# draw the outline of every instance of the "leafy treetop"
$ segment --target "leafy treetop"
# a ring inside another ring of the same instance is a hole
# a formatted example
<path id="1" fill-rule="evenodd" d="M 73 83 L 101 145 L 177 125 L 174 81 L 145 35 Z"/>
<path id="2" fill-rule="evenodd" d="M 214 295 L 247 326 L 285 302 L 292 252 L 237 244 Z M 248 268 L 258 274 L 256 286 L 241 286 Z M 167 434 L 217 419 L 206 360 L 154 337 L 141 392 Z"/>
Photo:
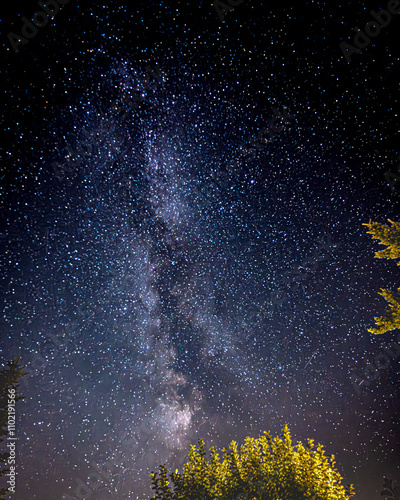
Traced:
<path id="1" fill-rule="evenodd" d="M 389 220 L 391 226 L 370 221 L 368 224 L 362 224 L 369 228 L 368 234 L 372 234 L 372 238 L 380 240 L 379 244 L 386 245 L 386 248 L 375 253 L 375 258 L 400 259 L 400 223 Z M 384 316 L 374 318 L 377 327 L 369 329 L 368 331 L 375 334 L 382 334 L 400 327 L 400 297 L 393 292 L 387 289 L 381 289 L 380 295 L 384 297 L 388 303 L 389 307 Z M 396 264 L 400 267 L 400 261 Z M 400 293 L 400 287 L 397 292 Z"/>

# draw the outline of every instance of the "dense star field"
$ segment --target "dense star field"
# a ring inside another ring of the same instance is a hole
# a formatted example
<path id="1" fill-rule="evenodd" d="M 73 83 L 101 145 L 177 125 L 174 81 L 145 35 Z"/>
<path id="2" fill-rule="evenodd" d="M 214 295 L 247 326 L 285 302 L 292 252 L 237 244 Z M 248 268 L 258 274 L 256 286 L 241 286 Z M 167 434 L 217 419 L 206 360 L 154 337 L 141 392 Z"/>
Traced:
<path id="1" fill-rule="evenodd" d="M 387 307 L 378 290 L 399 286 L 396 264 L 373 258 L 380 245 L 370 239 L 362 222 L 399 220 L 400 168 L 398 105 L 400 55 L 398 37 L 400 14 L 395 14 L 360 50 L 343 50 L 342 41 L 355 47 L 354 38 L 388 2 L 261 1 L 245 0 L 226 10 L 209 2 L 81 2 L 64 0 L 64 5 L 47 23 L 41 18 L 37 29 L 24 28 L 30 37 L 21 42 L 25 17 L 29 21 L 42 7 L 31 1 L 2 6 L 2 130 L 0 198 L 1 326 L 1 366 L 18 355 L 29 373 L 20 384 L 25 399 L 17 407 L 17 500 L 91 499 L 96 500 L 150 499 L 150 472 L 164 462 L 172 469 L 183 466 L 190 444 L 203 437 L 207 446 L 222 447 L 269 429 L 276 434 L 286 422 L 296 440 L 314 439 L 334 454 L 345 483 L 354 483 L 357 500 L 378 500 L 384 476 L 400 482 L 399 359 L 395 357 L 368 381 L 363 371 L 392 342 L 400 342 L 398 329 L 377 337 L 367 331 Z"/>

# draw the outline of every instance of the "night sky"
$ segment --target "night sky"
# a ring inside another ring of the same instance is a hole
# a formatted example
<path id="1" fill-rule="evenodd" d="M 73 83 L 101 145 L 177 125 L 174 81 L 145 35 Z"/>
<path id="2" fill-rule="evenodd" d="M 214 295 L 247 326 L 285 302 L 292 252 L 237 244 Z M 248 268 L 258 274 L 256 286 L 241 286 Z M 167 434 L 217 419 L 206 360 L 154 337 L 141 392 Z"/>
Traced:
<path id="1" fill-rule="evenodd" d="M 30 374 L 20 383 L 24 402 L 17 404 L 17 492 L 13 499 L 60 499 L 121 500 L 150 498 L 150 472 L 163 463 L 174 470 L 185 462 L 189 446 L 200 438 L 219 448 L 270 429 L 276 435 L 287 422 L 295 441 L 313 438 L 334 455 L 345 484 L 354 483 L 357 500 L 379 500 L 384 476 L 400 483 L 400 358 L 381 358 L 390 342 L 400 343 L 399 330 L 376 336 L 367 331 L 387 307 L 378 290 L 399 287 L 398 269 L 393 261 L 373 259 L 379 247 L 361 223 L 398 221 L 400 188 L 399 111 L 400 13 L 384 19 L 365 47 L 344 56 L 340 43 L 354 44 L 355 32 L 374 19 L 371 10 L 388 9 L 388 1 L 244 1 L 220 16 L 211 1 L 66 2 L 49 22 L 39 15 L 37 33 L 28 27 L 26 43 L 18 41 L 24 22 L 42 10 L 36 2 L 18 0 L 1 6 L 1 91 L 2 101 L 0 185 L 1 365 L 18 355 Z M 374 360 L 383 368 L 366 378 L 363 372 Z"/>

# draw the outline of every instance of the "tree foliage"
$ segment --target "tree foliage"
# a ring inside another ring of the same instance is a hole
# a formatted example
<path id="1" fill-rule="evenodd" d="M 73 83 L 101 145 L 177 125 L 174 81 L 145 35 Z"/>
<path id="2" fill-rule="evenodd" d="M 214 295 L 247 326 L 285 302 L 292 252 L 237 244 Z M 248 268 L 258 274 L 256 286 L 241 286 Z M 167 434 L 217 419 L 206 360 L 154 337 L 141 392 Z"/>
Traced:
<path id="1" fill-rule="evenodd" d="M 300 441 L 293 447 L 289 428 L 285 425 L 283 429 L 283 436 L 272 438 L 269 432 L 264 432 L 263 436 L 258 439 L 247 437 L 239 450 L 236 442 L 232 441 L 228 450 L 222 449 L 222 460 L 214 447 L 210 448 L 210 458 L 206 459 L 205 442 L 199 439 L 198 447 L 190 446 L 189 461 L 184 465 L 182 474 L 177 471 L 169 475 L 165 465 L 160 466 L 158 473 L 152 472 L 152 488 L 156 495 L 150 500 L 323 500 L 346 500 L 355 494 L 352 485 L 345 487 L 341 484 L 342 478 L 335 468 L 334 456 L 326 457 L 322 445 L 318 444 L 315 449 L 313 440 L 309 439 L 305 447 Z"/>
<path id="2" fill-rule="evenodd" d="M 15 403 L 23 399 L 23 397 L 18 395 L 18 386 L 19 388 L 18 380 L 27 373 L 23 369 L 24 367 L 19 364 L 20 357 L 16 357 L 13 361 L 8 361 L 8 368 L 3 368 L 0 372 L 0 444 L 3 442 L 8 432 L 7 430 L 8 418 L 8 389 L 15 389 Z M 0 477 L 4 476 L 9 470 L 8 468 L 3 466 L 7 463 L 9 456 L 9 452 L 4 453 L 0 453 Z M 3 498 L 8 493 L 8 489 L 4 488 L 0 488 L 0 498 Z"/>
<path id="3" fill-rule="evenodd" d="M 386 259 L 400 259 L 400 223 L 389 220 L 391 226 L 370 221 L 368 224 L 362 224 L 369 228 L 368 234 L 372 234 L 372 238 L 380 240 L 379 243 L 388 247 L 375 253 L 375 258 Z M 400 327 L 400 297 L 393 292 L 387 289 L 381 289 L 380 295 L 384 297 L 388 303 L 389 307 L 384 316 L 374 317 L 377 328 L 372 328 L 367 331 L 376 334 L 382 334 Z M 400 261 L 396 264 L 400 267 Z M 400 293 L 400 287 L 397 292 Z"/>

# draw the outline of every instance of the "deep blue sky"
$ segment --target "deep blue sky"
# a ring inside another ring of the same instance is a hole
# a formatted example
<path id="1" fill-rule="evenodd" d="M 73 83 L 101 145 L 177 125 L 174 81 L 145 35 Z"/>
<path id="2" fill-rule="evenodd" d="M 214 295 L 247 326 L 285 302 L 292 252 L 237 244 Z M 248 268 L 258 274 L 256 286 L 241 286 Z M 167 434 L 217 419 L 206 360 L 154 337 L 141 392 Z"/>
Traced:
<path id="1" fill-rule="evenodd" d="M 392 341 L 399 342 L 397 331 L 376 338 L 367 331 L 386 307 L 378 289 L 398 284 L 396 263 L 373 259 L 379 246 L 370 239 L 362 222 L 398 220 L 400 182 L 389 188 L 384 172 L 398 173 L 398 15 L 348 63 L 339 46 L 342 41 L 353 43 L 354 29 L 372 20 L 371 9 L 387 8 L 375 2 L 248 2 L 239 5 L 221 21 L 211 3 L 147 2 L 82 5 L 72 0 L 16 53 L 6 35 L 22 31 L 21 15 L 31 19 L 39 5 L 27 1 L 2 8 L 3 105 L 1 183 L 1 355 L 5 362 L 18 354 L 31 373 L 21 386 L 26 398 L 18 408 L 18 499 L 56 500 L 70 494 L 93 473 L 95 463 L 101 470 L 114 456 L 113 470 L 90 499 L 149 498 L 149 471 L 164 462 L 175 468 L 183 464 L 190 444 L 202 436 L 208 445 L 222 446 L 288 424 L 296 440 L 316 439 L 334 454 L 345 483 L 355 484 L 356 500 L 378 500 L 384 476 L 399 481 L 398 358 L 358 393 L 351 381 Z M 291 116 L 268 135 L 269 121 L 278 113 Z"/>

